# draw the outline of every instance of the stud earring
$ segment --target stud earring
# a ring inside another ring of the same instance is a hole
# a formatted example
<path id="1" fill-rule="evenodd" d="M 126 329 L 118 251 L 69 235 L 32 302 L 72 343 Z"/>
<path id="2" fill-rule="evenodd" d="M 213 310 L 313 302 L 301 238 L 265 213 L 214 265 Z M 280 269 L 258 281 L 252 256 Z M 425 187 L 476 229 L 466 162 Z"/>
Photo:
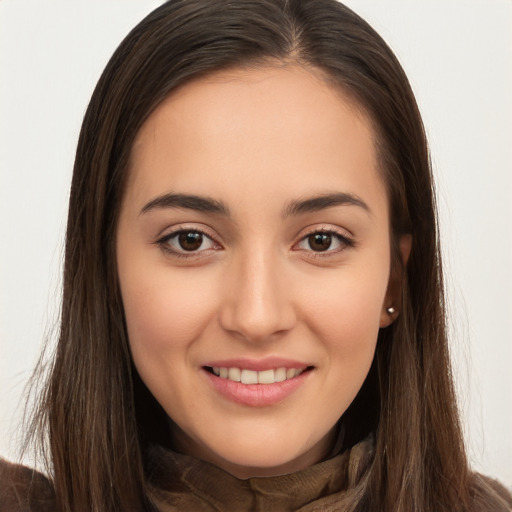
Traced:
<path id="1" fill-rule="evenodd" d="M 391 306 L 386 309 L 386 310 L 389 315 L 390 315 L 394 314 L 396 310 L 395 309 L 395 308 Z"/>

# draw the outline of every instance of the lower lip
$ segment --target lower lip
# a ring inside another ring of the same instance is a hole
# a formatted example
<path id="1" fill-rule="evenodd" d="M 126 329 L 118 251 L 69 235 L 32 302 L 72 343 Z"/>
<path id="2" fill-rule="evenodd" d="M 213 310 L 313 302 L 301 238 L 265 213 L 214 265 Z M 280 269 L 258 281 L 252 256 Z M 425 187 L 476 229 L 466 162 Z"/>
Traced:
<path id="1" fill-rule="evenodd" d="M 208 371 L 203 369 L 203 371 L 206 375 L 216 391 L 229 400 L 241 404 L 253 407 L 261 407 L 275 404 L 285 399 L 293 393 L 307 380 L 311 373 L 311 370 L 307 370 L 294 378 L 273 384 L 245 384 L 216 376 Z"/>

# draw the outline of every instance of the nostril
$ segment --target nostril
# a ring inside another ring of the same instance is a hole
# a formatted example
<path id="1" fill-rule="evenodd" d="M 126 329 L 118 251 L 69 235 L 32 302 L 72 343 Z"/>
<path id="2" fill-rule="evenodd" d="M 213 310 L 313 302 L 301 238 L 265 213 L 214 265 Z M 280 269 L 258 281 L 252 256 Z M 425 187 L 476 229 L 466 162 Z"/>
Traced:
<path id="1" fill-rule="evenodd" d="M 239 278 L 231 286 L 227 286 L 227 295 L 222 301 L 218 313 L 218 320 L 222 328 L 226 331 L 245 341 L 254 342 L 274 341 L 277 335 L 281 336 L 295 327 L 297 319 L 295 310 L 288 294 L 279 289 L 275 283 L 269 285 L 270 277 L 258 279 L 256 275 L 252 275 L 243 280 Z M 231 289 L 236 290 L 230 295 Z"/>

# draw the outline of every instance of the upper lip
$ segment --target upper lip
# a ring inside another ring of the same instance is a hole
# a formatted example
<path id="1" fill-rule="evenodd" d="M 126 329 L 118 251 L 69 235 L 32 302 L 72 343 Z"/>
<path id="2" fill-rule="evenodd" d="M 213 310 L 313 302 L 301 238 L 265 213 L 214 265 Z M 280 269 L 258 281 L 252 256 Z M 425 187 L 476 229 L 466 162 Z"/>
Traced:
<path id="1" fill-rule="evenodd" d="M 216 360 L 208 362 L 203 366 L 225 368 L 237 368 L 255 371 L 261 371 L 280 368 L 284 368 L 305 369 L 311 366 L 305 363 L 289 359 L 278 357 L 270 357 L 258 360 L 243 358 Z"/>

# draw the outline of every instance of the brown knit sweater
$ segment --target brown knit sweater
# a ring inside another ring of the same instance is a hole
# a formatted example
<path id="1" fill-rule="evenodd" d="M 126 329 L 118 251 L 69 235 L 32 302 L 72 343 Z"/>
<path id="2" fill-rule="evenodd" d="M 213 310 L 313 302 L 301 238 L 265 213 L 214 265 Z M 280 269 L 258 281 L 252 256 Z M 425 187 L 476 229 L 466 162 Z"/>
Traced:
<path id="1" fill-rule="evenodd" d="M 373 456 L 373 446 L 371 440 L 365 440 L 342 454 L 296 473 L 274 477 L 256 478 L 241 480 L 213 465 L 188 456 L 175 453 L 158 446 L 152 447 L 148 454 L 149 466 L 148 481 L 150 498 L 160 512 L 235 512 L 251 511 L 274 512 L 290 511 L 311 512 L 344 512 L 364 486 L 365 478 Z M 14 465 L 0 459 L 0 512 L 53 512 L 57 511 L 53 489 L 49 481 L 39 473 L 19 465 Z M 476 475 L 474 479 L 475 488 L 485 488 L 501 497 L 502 504 L 495 512 L 512 512 L 512 497 L 504 487 L 492 480 Z M 487 510 L 477 492 L 471 512 Z"/>

